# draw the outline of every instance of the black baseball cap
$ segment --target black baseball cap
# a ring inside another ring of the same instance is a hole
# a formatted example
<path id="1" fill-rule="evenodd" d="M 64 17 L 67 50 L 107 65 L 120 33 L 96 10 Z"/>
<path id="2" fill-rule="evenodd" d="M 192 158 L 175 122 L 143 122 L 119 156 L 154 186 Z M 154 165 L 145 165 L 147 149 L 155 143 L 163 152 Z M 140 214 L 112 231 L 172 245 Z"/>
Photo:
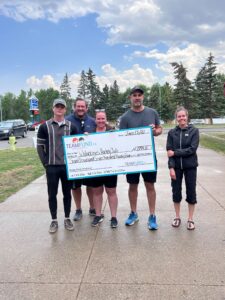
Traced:
<path id="1" fill-rule="evenodd" d="M 136 86 L 132 88 L 130 92 L 130 95 L 136 92 L 141 92 L 139 93 L 144 94 L 144 90 L 140 87 L 138 86 Z"/>

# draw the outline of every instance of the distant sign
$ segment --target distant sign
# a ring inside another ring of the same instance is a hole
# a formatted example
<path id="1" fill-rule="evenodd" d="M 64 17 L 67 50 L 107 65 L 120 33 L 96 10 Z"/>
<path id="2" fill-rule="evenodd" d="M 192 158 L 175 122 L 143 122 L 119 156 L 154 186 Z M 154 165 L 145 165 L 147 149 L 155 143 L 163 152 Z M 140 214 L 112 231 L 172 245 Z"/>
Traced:
<path id="1" fill-rule="evenodd" d="M 33 97 L 29 98 L 30 102 L 30 110 L 39 110 L 38 107 L 38 100 L 35 96 L 31 96 Z"/>

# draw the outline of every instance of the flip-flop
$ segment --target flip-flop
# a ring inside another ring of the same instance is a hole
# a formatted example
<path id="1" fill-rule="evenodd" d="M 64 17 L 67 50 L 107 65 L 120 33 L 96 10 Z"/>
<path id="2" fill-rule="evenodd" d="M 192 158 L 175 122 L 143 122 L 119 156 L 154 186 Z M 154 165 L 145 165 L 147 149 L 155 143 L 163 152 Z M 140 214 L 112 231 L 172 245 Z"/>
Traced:
<path id="1" fill-rule="evenodd" d="M 174 218 L 173 223 L 172 221 L 172 226 L 177 228 L 178 227 L 179 227 L 181 223 L 181 219 L 179 218 Z"/>
<path id="2" fill-rule="evenodd" d="M 187 223 L 187 229 L 190 230 L 194 230 L 195 228 L 194 221 L 192 221 L 188 220 Z"/>

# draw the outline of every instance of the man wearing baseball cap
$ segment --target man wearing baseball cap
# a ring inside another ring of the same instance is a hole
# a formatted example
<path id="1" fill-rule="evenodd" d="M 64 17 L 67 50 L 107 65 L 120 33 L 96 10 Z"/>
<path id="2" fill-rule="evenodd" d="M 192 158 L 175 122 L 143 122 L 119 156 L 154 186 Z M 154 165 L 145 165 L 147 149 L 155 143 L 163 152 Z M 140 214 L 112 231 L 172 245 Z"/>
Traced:
<path id="1" fill-rule="evenodd" d="M 64 99 L 59 98 L 54 100 L 53 105 L 53 118 L 40 125 L 37 136 L 37 150 L 40 159 L 46 171 L 48 194 L 49 207 L 52 219 L 49 230 L 49 233 L 54 233 L 58 230 L 57 209 L 57 196 L 59 180 L 61 180 L 63 196 L 64 211 L 65 217 L 64 222 L 64 226 L 68 231 L 74 230 L 74 226 L 69 217 L 71 209 L 71 183 L 67 179 L 66 167 L 64 159 L 64 151 L 62 137 L 69 135 L 77 134 L 77 129 L 71 122 L 65 119 L 66 108 L 67 106 Z"/>
<path id="2" fill-rule="evenodd" d="M 131 89 L 129 98 L 131 102 L 131 108 L 127 112 L 123 114 L 120 120 L 120 129 L 124 129 L 135 128 L 146 126 L 151 126 L 153 131 L 153 135 L 156 136 L 160 135 L 162 132 L 162 128 L 160 125 L 160 120 L 157 111 L 151 108 L 143 106 L 144 96 L 144 90 L 140 86 L 136 86 Z M 154 230 L 158 229 L 158 225 L 156 219 L 155 211 L 156 195 L 154 184 L 156 182 L 157 172 L 149 172 L 126 174 L 127 180 L 129 184 L 129 192 L 128 190 L 131 212 L 125 222 L 125 225 L 130 226 L 139 220 L 137 212 L 137 205 L 138 187 L 140 175 L 141 174 L 143 178 L 145 185 L 150 213 L 148 219 L 148 227 L 150 230 Z"/>

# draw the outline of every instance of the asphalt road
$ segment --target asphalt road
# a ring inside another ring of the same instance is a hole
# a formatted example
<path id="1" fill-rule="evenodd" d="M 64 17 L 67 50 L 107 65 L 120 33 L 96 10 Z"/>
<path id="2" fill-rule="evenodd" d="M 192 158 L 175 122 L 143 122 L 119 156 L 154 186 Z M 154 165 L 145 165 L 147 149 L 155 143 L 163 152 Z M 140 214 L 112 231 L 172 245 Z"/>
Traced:
<path id="1" fill-rule="evenodd" d="M 27 135 L 25 138 L 19 137 L 15 140 L 17 141 L 16 147 L 32 147 L 34 146 L 33 141 L 33 137 L 35 136 L 35 132 L 33 131 L 29 131 L 28 130 Z M 1 149 L 5 149 L 9 148 L 9 145 L 8 140 L 0 140 L 0 151 Z"/>
<path id="2" fill-rule="evenodd" d="M 225 125 L 222 127 L 213 127 L 215 128 L 210 127 L 210 128 L 205 127 L 199 128 L 198 126 L 200 133 L 206 132 L 209 133 L 221 132 L 225 132 Z M 163 131 L 164 135 L 165 133 L 167 134 L 170 129 L 171 128 L 164 128 Z"/>
<path id="3" fill-rule="evenodd" d="M 35 132 L 33 131 L 28 131 L 27 135 L 25 138 L 19 137 L 17 138 L 17 142 L 16 147 L 32 147 L 34 146 L 33 139 L 34 135 L 35 137 Z M 225 132 L 225 124 L 224 127 L 212 128 L 199 128 L 200 132 L 214 133 L 217 132 Z M 0 150 L 9 148 L 8 140 L 0 140 Z M 167 134 L 169 130 L 170 129 L 164 129 L 162 133 Z"/>

